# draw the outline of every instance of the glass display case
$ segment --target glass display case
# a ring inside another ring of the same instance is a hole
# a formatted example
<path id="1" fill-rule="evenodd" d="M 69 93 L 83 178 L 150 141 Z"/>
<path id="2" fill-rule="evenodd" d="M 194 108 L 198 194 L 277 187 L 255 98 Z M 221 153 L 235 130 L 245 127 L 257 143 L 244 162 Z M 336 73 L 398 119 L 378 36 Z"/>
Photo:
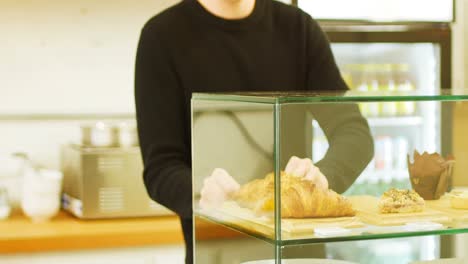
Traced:
<path id="1" fill-rule="evenodd" d="M 324 253 L 323 245 L 374 239 L 395 239 L 395 249 L 411 242 L 407 239 L 398 244 L 398 238 L 438 235 L 450 235 L 468 232 L 468 191 L 461 186 L 452 186 L 456 161 L 452 154 L 452 128 L 457 121 L 450 115 L 454 106 L 468 101 L 468 92 L 451 90 L 431 91 L 423 90 L 362 92 L 354 90 L 345 92 L 289 92 L 243 92 L 227 94 L 194 94 L 192 100 L 192 140 L 193 208 L 195 221 L 210 221 L 238 232 L 243 241 L 230 257 L 221 254 L 211 261 L 215 263 L 317 263 L 353 263 L 345 255 L 337 256 Z M 210 263 L 202 253 L 206 245 L 196 239 L 208 235 L 194 228 L 195 263 Z M 410 261 L 434 259 L 438 254 L 403 260 Z M 380 115 L 384 109 L 392 109 L 392 115 Z M 379 250 L 375 255 L 392 253 Z"/>

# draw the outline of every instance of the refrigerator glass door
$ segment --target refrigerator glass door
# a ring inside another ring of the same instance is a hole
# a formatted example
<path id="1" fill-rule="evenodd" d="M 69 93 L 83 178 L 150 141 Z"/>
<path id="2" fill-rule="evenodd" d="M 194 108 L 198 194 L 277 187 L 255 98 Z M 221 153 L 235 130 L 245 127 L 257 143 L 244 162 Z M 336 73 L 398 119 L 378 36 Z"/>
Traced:
<path id="1" fill-rule="evenodd" d="M 406 159 L 406 154 L 412 155 L 412 150 L 431 152 L 441 152 L 441 128 L 440 124 L 441 114 L 440 105 L 430 102 L 394 103 L 370 103 L 360 105 L 362 114 L 367 118 L 373 135 L 375 139 L 375 154 L 374 159 L 349 190 L 347 194 L 370 194 L 379 196 L 389 187 L 410 188 Z M 387 91 L 392 92 L 405 91 L 422 91 L 429 93 L 440 90 L 440 48 L 438 44 L 428 43 L 333 43 L 332 48 L 336 61 L 344 79 L 350 89 L 368 92 Z M 312 125 L 313 131 L 312 160 L 316 162 L 323 158 L 328 148 L 327 139 L 315 120 Z"/>
<path id="2" fill-rule="evenodd" d="M 367 119 L 374 138 L 374 159 L 356 181 L 345 193 L 349 195 L 372 195 L 379 196 L 390 187 L 411 189 L 407 167 L 407 154 L 413 156 L 412 150 L 441 153 L 441 111 L 440 106 L 431 102 L 421 102 L 413 104 L 378 103 L 361 105 L 361 112 Z M 441 83 L 440 78 L 441 64 L 440 45 L 432 43 L 332 43 L 332 50 L 339 68 L 345 81 L 352 90 L 372 91 L 415 91 L 434 92 L 440 89 Z M 439 257 L 439 237 L 429 236 L 420 238 L 334 243 L 326 244 L 328 258 L 344 259 L 364 263 L 406 263 L 419 260 L 430 260 Z M 328 148 L 327 139 L 315 120 L 312 125 L 313 132 L 312 157 L 314 163 L 322 159 Z"/>
<path id="3" fill-rule="evenodd" d="M 449 22 L 453 21 L 454 15 L 454 0 L 359 0 L 329 0 L 325 1 L 321 0 L 298 0 L 298 6 L 305 11 L 312 15 L 315 19 L 334 20 L 352 20 L 367 21 L 390 22 L 396 22 L 400 21 L 411 22 L 417 21 L 422 22 Z M 422 7 L 425 11 L 420 11 Z"/>

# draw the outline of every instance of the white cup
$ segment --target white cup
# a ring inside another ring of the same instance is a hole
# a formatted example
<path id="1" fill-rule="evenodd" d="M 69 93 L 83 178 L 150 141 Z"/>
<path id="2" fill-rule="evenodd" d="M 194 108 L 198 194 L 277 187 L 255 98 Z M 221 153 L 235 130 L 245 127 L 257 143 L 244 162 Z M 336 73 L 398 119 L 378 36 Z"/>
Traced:
<path id="1" fill-rule="evenodd" d="M 117 128 L 111 124 L 101 121 L 93 124 L 86 124 L 81 126 L 81 139 L 82 145 L 92 147 L 115 147 L 118 143 L 118 128 Z"/>
<path id="2" fill-rule="evenodd" d="M 127 122 L 123 122 L 119 124 L 119 146 L 122 147 L 131 147 L 138 146 L 138 138 L 136 125 L 132 123 Z"/>
<path id="3" fill-rule="evenodd" d="M 21 204 L 22 209 L 25 215 L 32 219 L 33 222 L 43 222 L 48 220 L 56 215 L 60 208 L 60 197 L 63 174 L 59 171 L 42 169 L 36 170 L 32 168 L 25 169 L 23 184 Z"/>

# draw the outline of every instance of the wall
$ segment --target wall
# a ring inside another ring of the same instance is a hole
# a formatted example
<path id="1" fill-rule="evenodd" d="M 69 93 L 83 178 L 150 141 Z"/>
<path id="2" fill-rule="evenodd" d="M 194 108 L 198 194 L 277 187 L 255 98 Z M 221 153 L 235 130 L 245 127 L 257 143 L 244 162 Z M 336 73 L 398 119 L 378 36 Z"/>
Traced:
<path id="1" fill-rule="evenodd" d="M 59 168 L 59 148 L 61 144 L 80 139 L 80 124 L 108 118 L 116 122 L 133 119 L 134 114 L 133 91 L 134 59 L 140 31 L 145 22 L 151 17 L 179 0 L 98 0 L 77 0 L 71 1 L 49 0 L 0 0 L 0 31 L 2 36 L 0 43 L 0 185 L 17 183 L 1 174 L 9 164 L 2 163 L 3 157 L 18 151 L 27 152 L 35 163 L 50 168 Z M 138 263 L 183 263 L 184 249 L 183 245 L 173 245 L 165 248 L 125 249 L 118 250 L 66 252 L 43 254 L 24 254 L 12 256 L 0 256 L 0 263 Z"/>
<path id="2" fill-rule="evenodd" d="M 87 0 L 71 1 L 47 0 L 38 1 L 28 0 L 2 0 L 0 4 L 0 30 L 3 34 L 0 50 L 1 63 L 0 68 L 1 75 L 0 84 L 2 95 L 0 99 L 0 113 L 61 112 L 133 112 L 133 72 L 135 52 L 141 27 L 149 18 L 178 0 L 142 0 L 136 1 L 122 0 L 112 1 L 108 0 L 100 1 Z"/>
<path id="3" fill-rule="evenodd" d="M 134 113 L 133 82 L 135 53 L 141 28 L 148 19 L 179 0 L 141 0 L 137 1 L 123 0 L 112 1 L 108 0 L 97 1 L 91 0 L 63 1 L 55 0 L 1 0 L 0 5 L 0 31 L 2 35 L 0 46 L 0 155 L 4 155 L 17 151 L 29 152 L 34 161 L 46 167 L 58 168 L 58 153 L 59 145 L 71 141 L 79 141 L 79 124 L 106 118 L 117 120 L 131 119 Z"/>

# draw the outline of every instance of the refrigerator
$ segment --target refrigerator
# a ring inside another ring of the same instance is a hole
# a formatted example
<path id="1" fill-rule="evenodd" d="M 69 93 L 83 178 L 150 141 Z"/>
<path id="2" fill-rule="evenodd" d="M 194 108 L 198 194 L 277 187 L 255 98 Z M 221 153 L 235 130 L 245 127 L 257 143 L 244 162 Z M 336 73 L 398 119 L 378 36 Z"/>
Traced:
<path id="1" fill-rule="evenodd" d="M 365 91 L 421 91 L 432 93 L 451 87 L 451 56 L 452 36 L 451 25 L 455 18 L 455 5 L 453 0 L 320 0 L 294 0 L 290 3 L 298 6 L 318 21 L 329 39 L 334 56 L 344 80 L 352 90 Z M 436 151 L 445 156 L 451 153 L 451 108 L 442 105 L 396 104 L 362 104 L 361 111 L 368 120 L 375 142 L 375 155 L 373 160 L 346 194 L 370 194 L 379 196 L 390 186 L 400 188 L 411 188 L 406 165 L 406 156 L 397 153 L 408 153 L 414 150 L 432 152 Z M 334 258 L 341 258 L 362 263 L 405 263 L 418 260 L 428 260 L 451 256 L 452 238 L 429 236 L 430 237 L 408 238 L 395 240 L 334 243 L 327 245 L 327 254 Z M 316 162 L 322 158 L 328 147 L 326 139 L 318 124 L 314 122 L 312 126 L 313 135 L 312 150 L 312 159 Z M 407 126 L 417 126 L 417 133 L 404 132 Z M 432 142 L 425 145 L 421 142 Z"/>

